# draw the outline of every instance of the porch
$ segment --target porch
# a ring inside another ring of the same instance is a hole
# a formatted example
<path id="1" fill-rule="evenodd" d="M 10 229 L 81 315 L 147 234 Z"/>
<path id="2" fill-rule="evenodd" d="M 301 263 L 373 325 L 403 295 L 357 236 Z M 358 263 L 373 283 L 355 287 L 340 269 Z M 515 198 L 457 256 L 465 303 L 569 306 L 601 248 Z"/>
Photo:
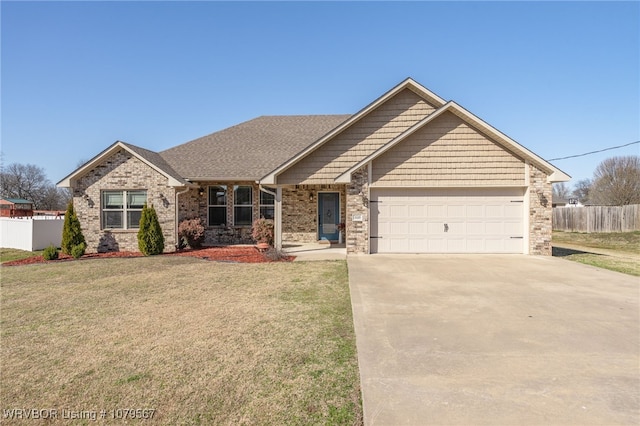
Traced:
<path id="1" fill-rule="evenodd" d="M 296 257 L 294 261 L 310 261 L 333 260 L 345 260 L 347 255 L 346 244 L 332 243 L 307 243 L 285 242 L 283 244 L 283 250 L 288 254 Z"/>

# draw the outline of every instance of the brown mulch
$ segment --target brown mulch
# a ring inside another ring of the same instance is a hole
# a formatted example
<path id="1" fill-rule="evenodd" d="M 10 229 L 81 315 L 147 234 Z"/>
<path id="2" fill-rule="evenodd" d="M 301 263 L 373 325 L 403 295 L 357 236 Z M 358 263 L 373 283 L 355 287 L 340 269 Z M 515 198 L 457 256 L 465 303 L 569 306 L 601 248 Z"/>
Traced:
<path id="1" fill-rule="evenodd" d="M 236 263 L 262 263 L 278 261 L 291 261 L 296 257 L 292 256 L 286 256 L 274 261 L 268 257 L 262 252 L 252 246 L 227 246 L 225 247 L 209 247 L 197 249 L 186 249 L 171 253 L 166 253 L 161 256 L 187 256 L 212 261 Z M 68 261 L 74 261 L 73 257 L 60 253 L 57 260 L 46 261 L 41 255 L 19 260 L 5 262 L 0 265 L 5 266 L 11 266 Z M 142 257 L 142 253 L 136 252 L 119 251 L 121 252 L 93 253 L 83 255 L 79 260 L 101 258 L 121 258 Z"/>

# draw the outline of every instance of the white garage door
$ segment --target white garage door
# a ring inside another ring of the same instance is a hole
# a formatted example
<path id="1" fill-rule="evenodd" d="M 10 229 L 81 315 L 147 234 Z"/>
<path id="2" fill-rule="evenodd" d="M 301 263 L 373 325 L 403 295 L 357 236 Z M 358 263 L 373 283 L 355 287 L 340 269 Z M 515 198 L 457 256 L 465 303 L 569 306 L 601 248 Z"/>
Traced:
<path id="1" fill-rule="evenodd" d="M 524 232 L 523 217 L 523 189 L 514 188 L 460 189 L 440 189 L 408 188 L 388 189 L 372 189 L 370 202 L 371 216 L 371 253 L 522 253 Z"/>

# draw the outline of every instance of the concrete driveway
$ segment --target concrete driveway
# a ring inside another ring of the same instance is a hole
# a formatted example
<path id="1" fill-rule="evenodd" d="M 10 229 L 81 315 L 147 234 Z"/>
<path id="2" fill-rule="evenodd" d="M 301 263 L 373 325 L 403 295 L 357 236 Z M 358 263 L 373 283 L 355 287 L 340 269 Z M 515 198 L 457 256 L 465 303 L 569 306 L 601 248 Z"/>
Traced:
<path id="1" fill-rule="evenodd" d="M 556 258 L 517 255 L 373 255 L 348 257 L 349 275 L 362 385 L 365 425 L 525 424 L 640 425 L 640 279 Z"/>

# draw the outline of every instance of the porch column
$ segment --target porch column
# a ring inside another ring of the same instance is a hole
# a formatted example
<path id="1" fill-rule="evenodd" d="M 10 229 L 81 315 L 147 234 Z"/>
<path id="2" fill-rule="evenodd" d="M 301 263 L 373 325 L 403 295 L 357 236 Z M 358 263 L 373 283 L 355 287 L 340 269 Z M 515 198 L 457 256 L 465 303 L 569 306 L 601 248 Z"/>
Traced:
<path id="1" fill-rule="evenodd" d="M 275 202 L 274 223 L 274 244 L 276 250 L 282 250 L 282 187 L 277 185 L 276 192 Z"/>

